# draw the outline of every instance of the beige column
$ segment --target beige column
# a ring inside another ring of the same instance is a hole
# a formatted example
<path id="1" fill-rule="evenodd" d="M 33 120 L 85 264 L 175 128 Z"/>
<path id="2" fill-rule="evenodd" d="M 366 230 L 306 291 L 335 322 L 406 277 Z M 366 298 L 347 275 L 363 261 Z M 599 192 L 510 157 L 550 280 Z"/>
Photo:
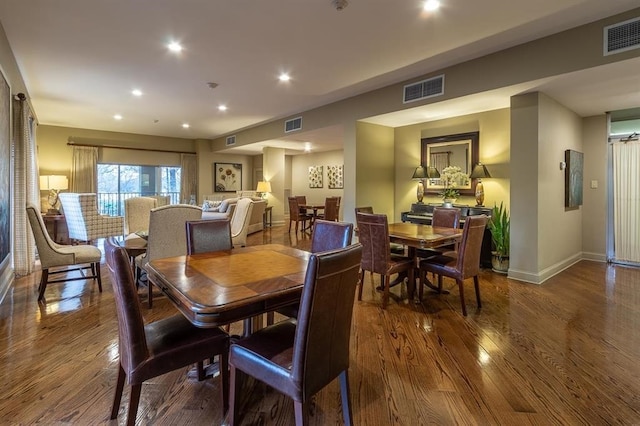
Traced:
<path id="1" fill-rule="evenodd" d="M 284 206 L 287 201 L 284 197 L 284 192 L 286 180 L 285 179 L 286 174 L 285 167 L 285 153 L 284 149 L 278 148 L 265 147 L 263 150 L 263 176 L 265 180 L 270 182 L 272 191 L 268 196 L 268 205 L 272 207 L 272 220 L 274 224 L 280 224 L 284 223 Z"/>

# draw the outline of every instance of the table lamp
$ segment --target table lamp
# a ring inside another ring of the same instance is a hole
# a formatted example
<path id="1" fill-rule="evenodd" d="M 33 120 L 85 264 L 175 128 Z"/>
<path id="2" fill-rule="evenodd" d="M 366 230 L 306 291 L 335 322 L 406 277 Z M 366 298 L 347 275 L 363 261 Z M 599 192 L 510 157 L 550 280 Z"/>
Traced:
<path id="1" fill-rule="evenodd" d="M 57 207 L 59 200 L 59 191 L 68 189 L 68 180 L 66 176 L 62 175 L 44 175 L 39 177 L 40 186 L 40 190 L 49 190 L 48 201 L 50 207 L 46 214 L 56 215 L 60 213 Z"/>
<path id="2" fill-rule="evenodd" d="M 257 187 L 256 192 L 261 193 L 261 198 L 266 199 L 266 195 L 272 191 L 271 189 L 271 185 L 269 181 L 259 181 L 257 185 Z"/>
<path id="3" fill-rule="evenodd" d="M 418 204 L 422 204 L 424 195 L 424 180 L 427 178 L 431 179 L 435 179 L 440 177 L 440 175 L 436 168 L 432 166 L 425 167 L 423 166 L 418 166 L 415 170 L 411 179 L 415 179 L 419 180 L 417 188 L 417 196 Z"/>
<path id="4" fill-rule="evenodd" d="M 478 207 L 482 207 L 484 202 L 484 190 L 482 182 L 482 178 L 491 178 L 491 176 L 486 167 L 486 166 L 479 162 L 474 168 L 472 172 L 469 177 L 472 179 L 478 179 L 476 186 L 475 192 L 476 202 Z"/>

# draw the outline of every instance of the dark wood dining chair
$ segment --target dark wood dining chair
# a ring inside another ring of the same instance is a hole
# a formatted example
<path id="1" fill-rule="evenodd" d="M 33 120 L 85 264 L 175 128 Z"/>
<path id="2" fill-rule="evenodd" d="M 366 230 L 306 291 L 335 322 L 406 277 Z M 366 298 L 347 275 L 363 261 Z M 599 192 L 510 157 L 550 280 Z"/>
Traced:
<path id="1" fill-rule="evenodd" d="M 321 219 L 329 221 L 338 221 L 339 217 L 339 197 L 327 197 L 325 200 L 324 212 L 317 217 Z"/>
<path id="2" fill-rule="evenodd" d="M 434 207 L 432 214 L 431 226 L 436 227 L 454 228 L 458 229 L 460 225 L 461 209 L 453 207 L 452 208 L 446 207 Z M 415 249 L 415 256 L 422 259 L 443 254 L 443 253 L 451 251 L 457 251 L 457 244 L 449 244 L 439 247 L 419 249 Z M 441 288 L 438 290 L 441 292 Z"/>
<path id="3" fill-rule="evenodd" d="M 484 233 L 488 219 L 485 215 L 467 216 L 465 222 L 461 241 L 457 252 L 449 252 L 436 256 L 430 257 L 420 261 L 419 266 L 420 282 L 423 283 L 426 278 L 426 272 L 432 272 L 438 276 L 438 288 L 441 289 L 443 276 L 451 277 L 456 280 L 459 290 L 463 316 L 467 315 L 464 293 L 464 280 L 473 277 L 478 309 L 481 309 L 481 301 L 478 275 L 480 271 L 480 255 Z M 423 286 L 420 284 L 419 297 L 421 301 L 423 294 Z"/>
<path id="4" fill-rule="evenodd" d="M 229 359 L 231 380 L 230 389 L 229 426 L 239 423 L 239 404 L 241 392 L 240 376 L 245 374 L 254 377 L 294 400 L 295 425 L 304 425 L 311 397 L 338 377 L 340 384 L 343 417 L 345 425 L 352 425 L 352 413 L 350 403 L 348 378 L 350 338 L 354 298 L 362 249 L 361 244 L 355 244 L 343 249 L 312 254 L 309 259 L 302 293 L 298 318 L 282 321 L 258 331 L 232 344 L 230 348 Z"/>
<path id="5" fill-rule="evenodd" d="M 362 292 L 365 271 L 381 275 L 381 286 L 383 290 L 382 308 L 384 309 L 388 303 L 390 288 L 390 275 L 397 273 L 402 273 L 406 272 L 411 286 L 415 286 L 414 273 L 415 266 L 413 258 L 401 256 L 392 256 L 389 249 L 390 243 L 387 215 L 381 214 L 356 213 L 356 222 L 358 230 L 358 238 L 363 247 L 363 253 L 361 265 L 360 280 L 360 284 L 358 294 L 358 300 L 362 299 Z"/>
<path id="6" fill-rule="evenodd" d="M 181 313 L 145 325 L 128 257 L 124 249 L 117 244 L 112 238 L 108 238 L 104 244 L 106 261 L 111 277 L 118 321 L 119 342 L 118 346 L 120 362 L 115 394 L 110 419 L 116 419 L 118 414 L 125 381 L 127 379 L 131 386 L 127 425 L 134 425 L 143 382 L 150 379 L 214 356 L 220 354 L 222 406 L 225 411 L 228 405 L 228 335 L 219 328 L 196 328 Z"/>
<path id="7" fill-rule="evenodd" d="M 186 221 L 187 250 L 187 254 L 194 254 L 227 250 L 231 250 L 233 247 L 232 243 L 231 228 L 229 219 L 214 219 L 210 220 L 206 220 Z"/>
<path id="8" fill-rule="evenodd" d="M 292 222 L 295 222 L 295 231 L 297 235 L 299 227 L 299 223 L 302 222 L 302 231 L 305 231 L 307 221 L 312 221 L 313 216 L 306 213 L 306 209 L 304 212 L 301 211 L 299 202 L 298 197 L 288 197 L 289 211 L 290 220 L 289 223 L 289 233 L 291 230 L 291 226 Z"/>

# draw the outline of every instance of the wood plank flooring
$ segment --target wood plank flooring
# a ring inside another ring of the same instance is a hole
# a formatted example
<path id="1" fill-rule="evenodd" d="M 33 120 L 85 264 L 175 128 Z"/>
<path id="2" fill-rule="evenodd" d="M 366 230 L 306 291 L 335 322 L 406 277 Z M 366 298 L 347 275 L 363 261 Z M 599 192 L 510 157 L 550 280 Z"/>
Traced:
<path id="1" fill-rule="evenodd" d="M 472 282 L 466 284 L 468 318 L 461 315 L 458 291 L 453 281 L 444 280 L 451 294 L 441 296 L 426 292 L 423 304 L 408 301 L 406 286 L 395 286 L 388 309 L 380 309 L 380 296 L 366 276 L 363 301 L 355 303 L 350 368 L 351 396 L 355 425 L 391 425 L 464 424 L 475 425 L 589 425 L 640 424 L 640 269 L 582 261 L 540 286 L 509 280 L 486 269 L 481 276 L 483 308 L 477 311 Z M 88 425 L 125 423 L 129 392 L 127 386 L 117 422 L 108 420 L 117 373 L 117 323 L 110 281 L 104 267 L 102 294 L 94 282 L 77 281 L 47 288 L 45 304 L 38 304 L 36 290 L 40 272 L 18 280 L 0 307 L 0 364 L 3 372 L 0 382 L 0 424 L 17 425 Z M 144 383 L 137 423 L 141 425 L 189 425 L 220 424 L 223 416 L 219 405 L 219 379 L 198 382 L 188 377 L 186 368 Z M 292 402 L 266 386 L 255 384 L 242 407 L 242 425 L 294 425 Z M 314 398 L 309 420 L 310 425 L 342 424 L 338 383 L 334 381 Z M 248 236 L 250 245 L 274 242 L 309 249 L 310 237 L 296 237 L 281 226 Z M 156 297 L 152 310 L 143 305 L 145 320 L 152 321 L 177 312 L 165 297 Z M 239 323 L 231 330 L 239 333 Z"/>

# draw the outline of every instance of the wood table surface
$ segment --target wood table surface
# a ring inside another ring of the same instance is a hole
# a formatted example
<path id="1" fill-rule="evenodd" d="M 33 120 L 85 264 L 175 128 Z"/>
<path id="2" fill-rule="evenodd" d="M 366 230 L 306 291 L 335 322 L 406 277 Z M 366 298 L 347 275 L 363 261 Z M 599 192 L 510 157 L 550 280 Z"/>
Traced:
<path id="1" fill-rule="evenodd" d="M 147 266 L 148 276 L 151 281 L 162 290 L 190 322 L 199 327 L 214 327 L 249 318 L 299 301 L 310 253 L 305 251 L 277 244 L 270 244 L 240 248 L 225 251 L 173 257 L 153 260 Z"/>
<path id="2" fill-rule="evenodd" d="M 462 237 L 463 230 L 457 228 L 435 227 L 428 225 L 418 224 L 406 222 L 388 224 L 390 241 L 415 248 L 433 248 L 443 245 L 454 244 L 460 241 Z"/>

